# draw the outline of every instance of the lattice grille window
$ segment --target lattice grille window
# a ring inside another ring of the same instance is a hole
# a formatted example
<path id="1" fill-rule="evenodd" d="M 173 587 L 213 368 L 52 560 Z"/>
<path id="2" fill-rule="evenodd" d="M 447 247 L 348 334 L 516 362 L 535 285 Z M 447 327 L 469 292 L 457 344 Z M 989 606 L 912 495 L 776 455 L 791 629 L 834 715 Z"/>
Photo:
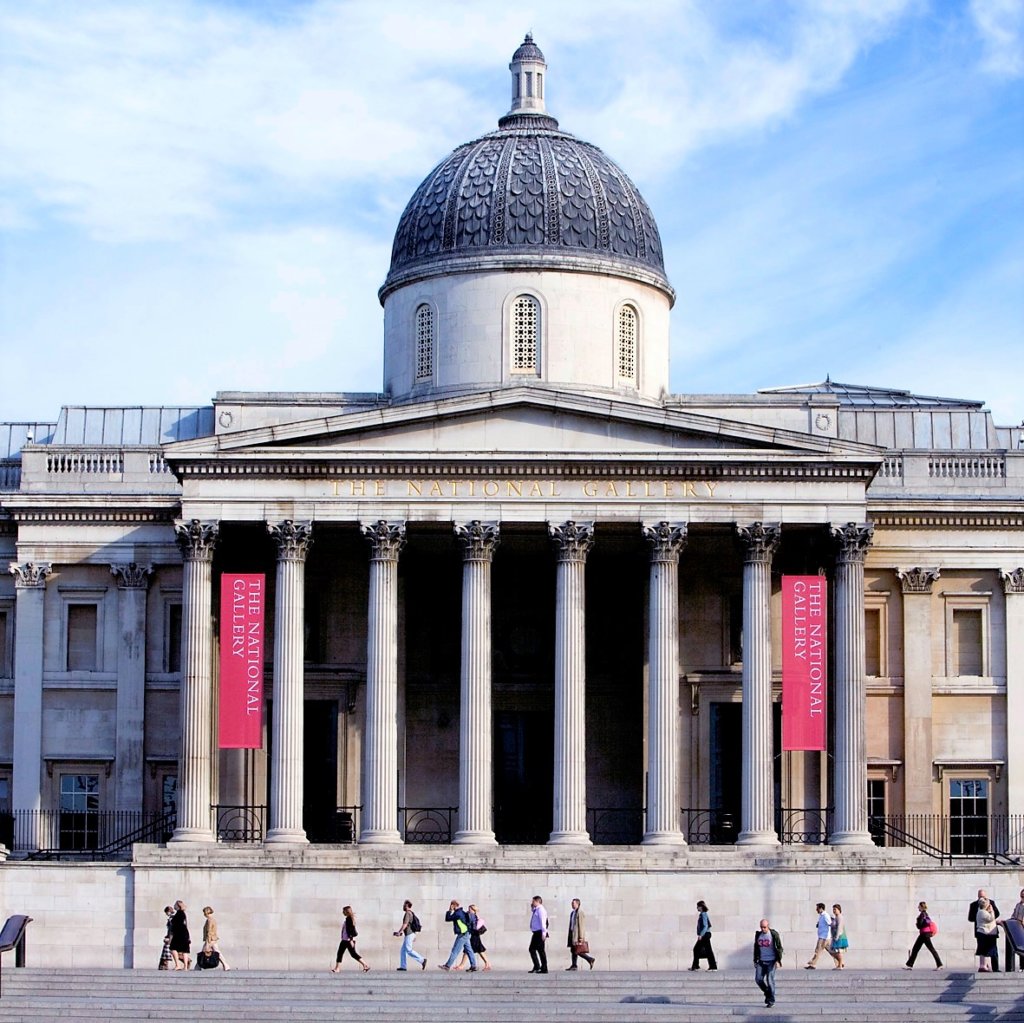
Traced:
<path id="1" fill-rule="evenodd" d="M 539 342 L 540 314 L 539 303 L 531 296 L 519 296 L 514 302 L 512 312 L 512 372 L 535 373 L 537 369 Z"/>
<path id="2" fill-rule="evenodd" d="M 430 379 L 433 375 L 434 345 L 434 316 L 432 307 L 426 304 L 418 306 L 416 314 L 416 380 Z"/>
<path id="3" fill-rule="evenodd" d="M 619 311 L 617 329 L 617 373 L 620 381 L 635 386 L 637 373 L 637 313 L 631 305 L 623 305 Z"/>

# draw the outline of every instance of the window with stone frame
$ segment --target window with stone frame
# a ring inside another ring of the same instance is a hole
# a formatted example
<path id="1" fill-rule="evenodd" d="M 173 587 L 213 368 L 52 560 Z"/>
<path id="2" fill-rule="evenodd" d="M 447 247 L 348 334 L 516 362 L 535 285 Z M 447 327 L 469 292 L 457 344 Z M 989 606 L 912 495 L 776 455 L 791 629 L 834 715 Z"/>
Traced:
<path id="1" fill-rule="evenodd" d="M 164 665 L 166 673 L 177 674 L 181 673 L 182 657 L 182 604 L 178 602 L 168 602 L 165 606 L 165 652 Z"/>
<path id="2" fill-rule="evenodd" d="M 988 678 L 991 674 L 989 640 L 989 605 L 991 594 L 975 592 L 967 593 L 947 593 L 943 594 L 945 599 L 945 626 L 946 674 L 948 678 Z"/>
<path id="3" fill-rule="evenodd" d="M 416 309 L 416 381 L 430 380 L 433 376 L 434 370 L 435 335 L 435 322 L 434 311 L 431 305 L 423 303 Z"/>
<path id="4" fill-rule="evenodd" d="M 98 625 L 99 609 L 97 603 L 68 603 L 66 607 L 66 671 L 76 671 L 90 672 L 99 670 L 98 643 Z"/>
<path id="5" fill-rule="evenodd" d="M 100 777 L 98 773 L 71 771 L 62 771 L 59 776 L 59 848 L 64 851 L 82 851 L 98 848 L 100 833 Z"/>
<path id="6" fill-rule="evenodd" d="M 951 778 L 949 782 L 949 827 L 950 853 L 956 855 L 984 855 L 988 854 L 989 800 L 989 778 Z"/>
<path id="7" fill-rule="evenodd" d="M 618 383 L 636 387 L 637 383 L 638 341 L 638 315 L 633 305 L 623 304 L 618 311 L 616 329 L 616 366 Z"/>
<path id="8" fill-rule="evenodd" d="M 13 606 L 0 604 L 0 678 L 13 678 Z"/>
<path id="9" fill-rule="evenodd" d="M 517 373 L 537 373 L 540 341 L 540 305 L 537 299 L 528 295 L 520 295 L 514 300 L 512 308 L 512 372 Z"/>

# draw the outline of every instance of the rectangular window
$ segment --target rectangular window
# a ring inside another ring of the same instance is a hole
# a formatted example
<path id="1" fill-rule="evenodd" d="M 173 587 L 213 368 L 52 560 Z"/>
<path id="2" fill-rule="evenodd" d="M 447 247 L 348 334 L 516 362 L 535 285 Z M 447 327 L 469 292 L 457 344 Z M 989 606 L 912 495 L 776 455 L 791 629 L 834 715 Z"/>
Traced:
<path id="1" fill-rule="evenodd" d="M 877 846 L 886 846 L 886 836 L 884 830 L 881 826 L 886 816 L 886 779 L 868 778 L 867 783 L 867 806 L 869 829 Z"/>
<path id="2" fill-rule="evenodd" d="M 743 608 L 742 595 L 737 594 L 726 598 L 726 603 L 728 619 L 727 624 L 728 633 L 727 640 L 727 666 L 741 665 L 743 658 Z"/>
<path id="3" fill-rule="evenodd" d="M 96 671 L 98 666 L 97 649 L 97 640 L 98 608 L 96 604 L 68 604 L 67 609 L 67 671 Z"/>
<path id="4" fill-rule="evenodd" d="M 525 72 L 526 82 L 527 97 L 533 97 L 533 72 Z"/>
<path id="5" fill-rule="evenodd" d="M 93 849 L 98 848 L 100 799 L 100 779 L 98 774 L 72 773 L 61 773 L 60 777 L 59 800 L 59 849 L 68 851 Z"/>
<path id="6" fill-rule="evenodd" d="M 881 610 L 877 608 L 867 608 L 865 612 L 865 672 L 867 676 L 878 677 L 882 675 L 881 641 Z"/>
<path id="7" fill-rule="evenodd" d="M 11 612 L 6 609 L 0 609 L 0 678 L 8 678 L 13 676 L 11 650 Z"/>
<path id="8" fill-rule="evenodd" d="M 953 609 L 952 614 L 955 673 L 960 676 L 980 676 L 984 674 L 983 640 L 983 619 L 981 609 Z"/>
<path id="9" fill-rule="evenodd" d="M 984 855 L 988 853 L 988 815 L 989 781 L 985 779 L 951 779 L 949 801 L 950 827 L 950 853 L 956 855 Z"/>
<path id="10" fill-rule="evenodd" d="M 165 664 L 167 673 L 181 673 L 182 621 L 182 605 L 178 603 L 167 604 L 166 623 L 166 643 Z"/>

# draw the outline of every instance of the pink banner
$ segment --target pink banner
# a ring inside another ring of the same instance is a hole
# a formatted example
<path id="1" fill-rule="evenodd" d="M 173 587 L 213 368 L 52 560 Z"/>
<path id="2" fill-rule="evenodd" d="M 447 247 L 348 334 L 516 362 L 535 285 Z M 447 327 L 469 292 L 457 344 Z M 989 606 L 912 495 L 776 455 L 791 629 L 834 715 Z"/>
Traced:
<path id="1" fill-rule="evenodd" d="M 823 576 L 798 576 L 783 575 L 782 583 L 782 750 L 826 750 L 827 619 L 827 579 Z"/>
<path id="2" fill-rule="evenodd" d="M 263 740 L 264 607 L 265 603 L 265 576 L 261 574 L 223 574 L 221 586 L 221 612 L 219 748 L 261 748 Z"/>

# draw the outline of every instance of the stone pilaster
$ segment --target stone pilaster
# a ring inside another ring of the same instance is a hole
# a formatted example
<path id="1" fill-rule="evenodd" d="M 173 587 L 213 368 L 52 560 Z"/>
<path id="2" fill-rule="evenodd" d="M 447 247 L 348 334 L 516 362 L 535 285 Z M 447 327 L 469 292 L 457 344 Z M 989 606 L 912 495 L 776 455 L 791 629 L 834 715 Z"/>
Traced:
<path id="1" fill-rule="evenodd" d="M 39 811 L 41 807 L 42 757 L 42 717 L 43 627 L 46 578 L 53 572 L 50 563 L 26 563 L 9 565 L 9 572 L 15 576 L 16 593 L 14 671 L 15 676 L 14 701 L 12 807 L 17 810 Z M 39 848 L 38 827 L 21 828 L 16 836 L 16 847 L 26 850 Z"/>
<path id="2" fill-rule="evenodd" d="M 459 828 L 454 838 L 456 844 L 495 844 L 492 815 L 492 729 L 491 689 L 492 679 L 491 609 L 491 563 L 500 539 L 499 524 L 474 520 L 464 525 L 458 524 L 453 528 L 463 548 L 463 573 L 460 696 L 460 777 Z"/>
<path id="3" fill-rule="evenodd" d="M 737 535 L 744 548 L 743 587 L 742 738 L 742 776 L 741 831 L 737 840 L 737 845 L 778 845 L 775 827 L 770 599 L 772 558 L 781 538 L 781 526 L 755 522 L 748 526 L 737 526 Z"/>
<path id="4" fill-rule="evenodd" d="M 593 543 L 594 523 L 578 523 L 570 520 L 560 524 L 549 524 L 549 534 L 557 548 L 555 659 L 555 711 L 553 827 L 548 844 L 590 844 L 586 825 L 585 652 L 585 562 Z"/>
<path id="5" fill-rule="evenodd" d="M 903 706 L 904 728 L 903 772 L 905 797 L 904 812 L 908 814 L 929 814 L 933 812 L 932 683 L 931 624 L 931 595 L 933 582 L 939 578 L 939 569 L 915 567 L 896 570 L 902 586 L 903 652 Z"/>
<path id="6" fill-rule="evenodd" d="M 1010 571 L 1000 572 L 1005 594 L 1007 676 L 1006 683 L 1006 720 L 1008 724 L 1006 747 L 1006 769 L 1007 813 L 1024 829 L 1024 749 L 1019 741 L 1019 733 L 1011 723 L 1024 721 L 1024 567 L 1018 567 Z M 1024 850 L 1024 832 L 1011 836 L 1011 849 Z"/>
<path id="7" fill-rule="evenodd" d="M 367 844 L 400 844 L 402 840 L 398 827 L 397 774 L 398 764 L 397 712 L 398 650 L 398 558 L 405 541 L 406 523 L 381 520 L 374 523 L 361 525 L 361 531 L 371 545 L 369 587 L 366 722 L 362 787 L 363 805 L 360 842 Z"/>
<path id="8" fill-rule="evenodd" d="M 678 795 L 679 758 L 678 699 L 679 678 L 678 567 L 680 554 L 687 542 L 687 524 L 664 522 L 642 526 L 643 533 L 650 546 L 648 653 L 648 763 L 647 805 L 644 844 L 677 845 L 686 844 L 680 828 L 680 805 Z"/>
<path id="9" fill-rule="evenodd" d="M 212 630 L 212 561 L 219 530 L 219 523 L 194 520 L 175 523 L 176 537 L 183 556 L 182 637 L 180 708 L 181 751 L 177 793 L 177 825 L 171 842 L 214 842 L 212 802 L 213 709 L 212 696 L 213 639 Z"/>
<path id="10" fill-rule="evenodd" d="M 117 673 L 115 769 L 115 808 L 120 811 L 141 811 L 143 807 L 143 793 L 146 631 L 146 603 L 149 580 L 153 570 L 151 565 L 139 565 L 133 562 L 112 564 L 111 571 L 116 580 L 118 589 L 118 622 L 119 632 Z"/>
<path id="11" fill-rule="evenodd" d="M 276 542 L 278 549 L 275 601 L 273 683 L 272 752 L 269 821 L 266 843 L 304 844 L 308 841 L 303 827 L 304 763 L 303 727 L 304 723 L 304 577 L 305 561 L 312 538 L 312 523 L 287 519 L 277 524 L 267 523 L 267 530 Z"/>
<path id="12" fill-rule="evenodd" d="M 834 721 L 835 732 L 834 755 L 834 799 L 835 811 L 830 843 L 834 845 L 873 845 L 868 826 L 867 811 L 866 700 L 864 612 L 864 562 L 874 529 L 873 525 L 850 523 L 830 529 L 838 548 L 835 571 L 834 628 L 835 644 Z"/>

